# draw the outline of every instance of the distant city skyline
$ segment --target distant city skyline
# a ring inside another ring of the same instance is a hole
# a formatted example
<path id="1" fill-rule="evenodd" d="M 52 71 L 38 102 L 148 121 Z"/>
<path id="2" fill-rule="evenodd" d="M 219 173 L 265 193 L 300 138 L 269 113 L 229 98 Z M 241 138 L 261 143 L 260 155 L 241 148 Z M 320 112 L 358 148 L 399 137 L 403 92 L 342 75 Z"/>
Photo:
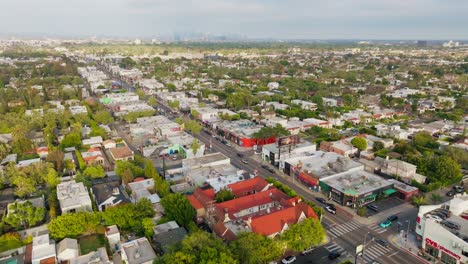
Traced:
<path id="1" fill-rule="evenodd" d="M 468 17 L 465 13 L 468 9 L 468 0 L 346 0 L 334 1 L 300 0 L 279 1 L 275 0 L 66 0 L 15 0 L 2 3 L 3 14 L 0 18 L 0 35 L 17 35 L 74 36 L 111 36 L 133 38 L 148 38 L 198 32 L 214 35 L 238 36 L 251 39 L 412 39 L 438 40 L 443 39 L 468 39 Z"/>

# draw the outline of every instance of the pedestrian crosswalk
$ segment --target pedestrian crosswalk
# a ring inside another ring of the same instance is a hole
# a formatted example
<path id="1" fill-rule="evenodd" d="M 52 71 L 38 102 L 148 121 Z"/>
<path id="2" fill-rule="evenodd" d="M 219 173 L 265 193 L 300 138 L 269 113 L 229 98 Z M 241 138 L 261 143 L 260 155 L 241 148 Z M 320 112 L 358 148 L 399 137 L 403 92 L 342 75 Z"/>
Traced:
<path id="1" fill-rule="evenodd" d="M 330 226 L 330 227 L 328 230 L 329 235 L 334 238 L 336 238 L 352 231 L 358 229 L 362 227 L 361 224 L 353 220 L 339 225 Z"/>
<path id="2" fill-rule="evenodd" d="M 324 247 L 328 252 L 333 252 L 331 251 L 337 252 L 341 254 L 341 256 L 346 256 L 344 257 L 350 258 L 351 256 L 351 254 L 344 249 L 344 248 L 337 244 L 337 243 L 334 242 Z"/>
<path id="3" fill-rule="evenodd" d="M 373 224 L 367 227 L 371 228 L 370 229 L 377 233 L 381 234 L 387 231 L 389 229 L 387 228 L 383 228 L 378 225 L 380 224 Z"/>
<path id="4" fill-rule="evenodd" d="M 373 243 L 373 244 L 367 246 L 364 250 L 364 259 L 365 263 L 373 263 L 380 257 L 384 255 L 388 255 L 392 250 L 393 249 L 387 248 L 377 243 Z M 362 255 L 361 258 L 362 260 Z"/>

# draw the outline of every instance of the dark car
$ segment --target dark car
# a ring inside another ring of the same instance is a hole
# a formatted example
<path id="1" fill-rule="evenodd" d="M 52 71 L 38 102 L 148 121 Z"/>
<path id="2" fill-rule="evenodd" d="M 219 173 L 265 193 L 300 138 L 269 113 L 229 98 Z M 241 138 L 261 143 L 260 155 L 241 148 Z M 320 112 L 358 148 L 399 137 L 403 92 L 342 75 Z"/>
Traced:
<path id="1" fill-rule="evenodd" d="M 324 198 L 318 197 L 314 198 L 319 202 L 323 204 L 326 204 L 327 202 Z"/>
<path id="2" fill-rule="evenodd" d="M 366 206 L 367 208 L 373 211 L 378 212 L 379 210 L 378 206 L 374 204 L 370 204 Z"/>
<path id="3" fill-rule="evenodd" d="M 240 157 L 244 157 L 244 154 L 240 153 L 237 153 L 237 156 Z"/>
<path id="4" fill-rule="evenodd" d="M 451 197 L 455 195 L 456 193 L 456 191 L 455 190 L 451 190 L 447 192 L 446 195 L 447 196 Z"/>
<path id="5" fill-rule="evenodd" d="M 463 193 L 465 192 L 465 188 L 462 186 L 453 186 L 452 190 L 453 189 L 456 193 Z"/>
<path id="6" fill-rule="evenodd" d="M 342 254 L 337 251 L 331 251 L 330 253 L 329 251 L 328 257 L 331 261 L 332 260 L 336 259 L 341 256 L 341 255 Z"/>
<path id="7" fill-rule="evenodd" d="M 275 174 L 276 173 L 275 170 L 269 167 L 267 169 L 270 173 Z"/>
<path id="8" fill-rule="evenodd" d="M 396 215 L 392 215 L 388 217 L 387 220 L 393 222 L 397 220 L 398 220 L 398 216 Z"/>
<path id="9" fill-rule="evenodd" d="M 447 227 L 451 229 L 455 229 L 457 230 L 461 228 L 459 224 L 455 222 L 451 221 L 449 221 L 445 220 L 445 221 L 440 222 Z"/>
<path id="10" fill-rule="evenodd" d="M 269 167 L 268 166 L 263 164 L 262 166 L 261 164 L 261 168 L 266 169 L 266 171 Z"/>
<path id="11" fill-rule="evenodd" d="M 378 238 L 375 240 L 376 242 L 377 243 L 384 247 L 388 247 L 389 245 L 387 241 L 383 239 Z"/>
<path id="12" fill-rule="evenodd" d="M 211 135 L 211 133 L 207 130 L 203 130 L 206 134 Z"/>

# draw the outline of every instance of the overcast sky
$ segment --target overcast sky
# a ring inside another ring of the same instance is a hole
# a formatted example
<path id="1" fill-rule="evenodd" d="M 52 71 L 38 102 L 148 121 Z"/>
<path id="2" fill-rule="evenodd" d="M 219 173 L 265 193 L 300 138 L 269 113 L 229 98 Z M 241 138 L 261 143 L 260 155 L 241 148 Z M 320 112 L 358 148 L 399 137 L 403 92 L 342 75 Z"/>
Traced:
<path id="1" fill-rule="evenodd" d="M 47 34 L 77 36 L 106 35 L 129 37 L 147 37 L 169 35 L 176 33 L 197 32 L 216 34 L 233 34 L 256 38 L 301 39 L 468 39 L 468 0 L 1 0 L 0 34 Z"/>

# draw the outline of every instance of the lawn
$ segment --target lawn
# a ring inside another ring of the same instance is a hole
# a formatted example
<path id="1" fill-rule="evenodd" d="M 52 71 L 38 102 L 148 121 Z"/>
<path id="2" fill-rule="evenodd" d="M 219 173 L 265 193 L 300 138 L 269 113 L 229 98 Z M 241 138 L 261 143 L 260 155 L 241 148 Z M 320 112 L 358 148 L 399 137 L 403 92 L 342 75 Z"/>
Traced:
<path id="1" fill-rule="evenodd" d="M 105 240 L 103 235 L 99 234 L 94 234 L 96 235 L 92 235 L 79 238 L 78 241 L 80 248 L 81 255 L 83 255 L 96 250 L 101 247 L 105 247 Z"/>

